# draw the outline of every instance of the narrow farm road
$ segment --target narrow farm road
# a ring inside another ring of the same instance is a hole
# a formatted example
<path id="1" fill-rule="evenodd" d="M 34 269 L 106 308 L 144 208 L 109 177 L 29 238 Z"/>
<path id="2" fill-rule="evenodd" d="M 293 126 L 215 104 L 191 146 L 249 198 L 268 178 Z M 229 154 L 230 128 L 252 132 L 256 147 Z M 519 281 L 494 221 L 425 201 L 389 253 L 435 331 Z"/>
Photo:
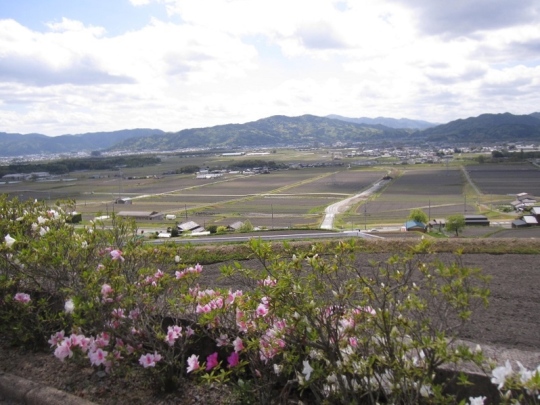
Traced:
<path id="1" fill-rule="evenodd" d="M 469 184 L 473 189 L 477 195 L 481 195 L 482 194 L 478 188 L 474 183 L 470 177 L 469 174 L 464 166 L 461 166 L 462 173 L 463 173 L 465 178 Z"/>
<path id="2" fill-rule="evenodd" d="M 343 212 L 347 210 L 354 201 L 360 199 L 365 199 L 372 195 L 386 185 L 390 180 L 381 180 L 369 186 L 369 188 L 358 194 L 333 204 L 329 206 L 325 209 L 325 217 L 322 222 L 320 228 L 323 229 L 333 229 L 334 225 L 334 220 L 336 215 Z"/>

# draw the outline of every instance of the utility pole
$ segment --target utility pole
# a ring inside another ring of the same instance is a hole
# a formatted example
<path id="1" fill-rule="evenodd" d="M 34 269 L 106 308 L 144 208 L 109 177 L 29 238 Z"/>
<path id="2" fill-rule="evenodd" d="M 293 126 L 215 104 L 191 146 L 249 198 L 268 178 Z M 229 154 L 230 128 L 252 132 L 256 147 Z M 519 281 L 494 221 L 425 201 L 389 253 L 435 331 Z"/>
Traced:
<path id="1" fill-rule="evenodd" d="M 366 203 L 364 205 L 364 220 L 365 230 L 367 230 L 367 200 Z"/>

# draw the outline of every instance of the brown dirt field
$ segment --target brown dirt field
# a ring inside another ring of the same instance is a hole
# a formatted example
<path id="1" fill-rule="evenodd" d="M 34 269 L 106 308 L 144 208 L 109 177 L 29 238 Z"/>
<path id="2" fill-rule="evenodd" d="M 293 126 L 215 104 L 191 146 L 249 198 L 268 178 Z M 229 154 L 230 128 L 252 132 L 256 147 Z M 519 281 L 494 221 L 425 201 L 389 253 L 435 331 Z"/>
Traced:
<path id="1" fill-rule="evenodd" d="M 490 293 L 489 306 L 485 308 L 479 308 L 459 337 L 482 344 L 488 344 L 513 349 L 540 351 L 540 298 L 538 291 L 540 284 L 540 255 L 510 254 L 482 254 L 463 254 L 462 259 L 465 266 L 482 269 L 483 273 L 491 277 L 489 284 Z M 235 288 L 239 287 L 234 280 L 220 279 L 219 268 L 220 264 L 204 266 L 204 280 L 225 287 Z M 390 254 L 362 254 L 358 261 L 359 265 L 366 266 L 369 260 L 383 261 Z M 260 264 L 255 260 L 242 261 L 242 266 L 258 268 Z M 449 259 L 451 254 L 440 254 L 441 259 Z"/>

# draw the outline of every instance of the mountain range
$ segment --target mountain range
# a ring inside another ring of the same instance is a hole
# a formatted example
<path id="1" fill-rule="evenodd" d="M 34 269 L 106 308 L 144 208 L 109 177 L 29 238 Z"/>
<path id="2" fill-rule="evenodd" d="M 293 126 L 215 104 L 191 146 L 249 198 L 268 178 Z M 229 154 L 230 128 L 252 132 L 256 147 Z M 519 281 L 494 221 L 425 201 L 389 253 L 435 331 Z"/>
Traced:
<path id="1" fill-rule="evenodd" d="M 540 143 L 540 112 L 527 115 L 501 114 L 483 114 L 477 117 L 456 120 L 445 124 L 436 124 L 418 120 L 386 118 L 350 118 L 334 115 L 324 117 L 305 115 L 296 117 L 274 116 L 243 124 L 229 124 L 203 128 L 185 129 L 178 132 L 167 132 L 157 129 L 135 129 L 107 132 L 99 132 L 51 137 L 40 134 L 26 134 L 0 133 L 0 156 L 17 156 L 33 154 L 53 154 L 100 150 L 137 152 L 138 151 L 167 151 L 191 148 L 237 148 L 328 145 L 337 143 L 348 144 L 375 144 L 383 142 L 405 144 L 433 143 L 455 145 L 486 143 L 517 142 Z"/>

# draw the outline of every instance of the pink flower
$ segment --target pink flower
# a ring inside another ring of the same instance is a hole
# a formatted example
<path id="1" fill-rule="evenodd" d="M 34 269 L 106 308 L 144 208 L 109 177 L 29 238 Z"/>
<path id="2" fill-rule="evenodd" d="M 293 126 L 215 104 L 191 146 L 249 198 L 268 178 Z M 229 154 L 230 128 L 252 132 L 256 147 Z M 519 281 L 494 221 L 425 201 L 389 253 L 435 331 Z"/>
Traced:
<path id="1" fill-rule="evenodd" d="M 237 337 L 233 342 L 234 351 L 237 352 L 239 352 L 244 349 L 243 342 L 241 338 L 239 337 Z"/>
<path id="2" fill-rule="evenodd" d="M 51 348 L 59 344 L 63 341 L 65 336 L 65 333 L 62 329 L 62 331 L 55 333 L 57 334 L 52 335 L 48 342 L 49 343 Z"/>
<path id="3" fill-rule="evenodd" d="M 114 291 L 111 286 L 107 284 L 103 284 L 102 286 L 101 293 L 104 298 L 105 298 Z"/>
<path id="4" fill-rule="evenodd" d="M 29 302 L 30 302 L 31 299 L 29 294 L 19 292 L 15 294 L 14 299 L 16 301 L 25 304 Z"/>
<path id="5" fill-rule="evenodd" d="M 137 320 L 140 316 L 140 310 L 137 308 L 132 310 L 129 313 L 129 318 L 133 320 Z"/>
<path id="6" fill-rule="evenodd" d="M 212 309 L 210 305 L 208 304 L 207 304 L 203 306 L 202 307 L 199 303 L 196 308 L 196 313 L 207 313 L 211 311 Z"/>
<path id="7" fill-rule="evenodd" d="M 120 308 L 116 308 L 118 309 L 113 309 L 112 314 L 111 312 L 112 317 L 119 319 L 124 318 L 125 318 L 124 309 Z"/>
<path id="8" fill-rule="evenodd" d="M 139 362 L 144 368 L 153 367 L 155 367 L 156 363 L 160 361 L 161 359 L 161 355 L 160 355 L 156 352 L 154 352 L 154 354 L 149 353 L 147 354 L 141 355 Z"/>
<path id="9" fill-rule="evenodd" d="M 257 316 L 262 317 L 266 316 L 268 313 L 268 306 L 263 303 L 262 303 L 257 307 L 256 312 Z"/>
<path id="10" fill-rule="evenodd" d="M 187 369 L 187 373 L 189 373 L 198 369 L 199 369 L 200 365 L 199 364 L 199 356 L 198 356 L 194 354 L 187 359 L 188 366 Z"/>
<path id="11" fill-rule="evenodd" d="M 56 357 L 62 361 L 67 357 L 72 357 L 73 353 L 71 349 L 71 341 L 68 339 L 64 339 L 58 346 L 55 350 L 54 354 L 55 356 Z"/>
<path id="12" fill-rule="evenodd" d="M 189 325 L 186 329 L 186 336 L 189 337 L 195 334 L 195 332 Z"/>
<path id="13" fill-rule="evenodd" d="M 166 274 L 162 273 L 164 272 L 158 269 L 156 273 L 154 274 L 154 278 L 159 279 L 161 278 Z"/>
<path id="14" fill-rule="evenodd" d="M 106 347 L 109 343 L 110 337 L 108 333 L 107 332 L 103 332 L 97 336 L 94 343 L 96 347 Z"/>
<path id="15" fill-rule="evenodd" d="M 208 371 L 212 369 L 218 365 L 218 354 L 219 353 L 215 352 L 214 353 L 208 356 L 207 355 L 207 360 L 206 371 Z"/>
<path id="16" fill-rule="evenodd" d="M 351 337 L 350 336 L 349 341 L 350 346 L 356 348 L 358 346 L 358 342 L 356 337 Z"/>
<path id="17" fill-rule="evenodd" d="M 122 251 L 118 250 L 112 250 L 110 253 L 112 260 L 121 260 L 122 262 L 125 260 L 122 256 Z"/>
<path id="18" fill-rule="evenodd" d="M 228 363 L 228 367 L 231 368 L 237 366 L 239 362 L 239 356 L 237 352 L 233 352 L 227 359 Z"/>
<path id="19" fill-rule="evenodd" d="M 173 346 L 176 340 L 177 339 L 181 336 L 181 332 L 182 328 L 179 326 L 175 325 L 173 326 L 169 326 L 165 340 L 169 345 L 169 346 Z"/>
<path id="20" fill-rule="evenodd" d="M 225 334 L 221 334 L 219 338 L 216 339 L 216 345 L 219 347 L 226 346 L 228 343 L 228 336 Z"/>
<path id="21" fill-rule="evenodd" d="M 105 363 L 108 352 L 104 351 L 100 348 L 98 348 L 98 349 L 89 353 L 88 356 L 90 360 L 92 365 L 98 366 Z"/>

